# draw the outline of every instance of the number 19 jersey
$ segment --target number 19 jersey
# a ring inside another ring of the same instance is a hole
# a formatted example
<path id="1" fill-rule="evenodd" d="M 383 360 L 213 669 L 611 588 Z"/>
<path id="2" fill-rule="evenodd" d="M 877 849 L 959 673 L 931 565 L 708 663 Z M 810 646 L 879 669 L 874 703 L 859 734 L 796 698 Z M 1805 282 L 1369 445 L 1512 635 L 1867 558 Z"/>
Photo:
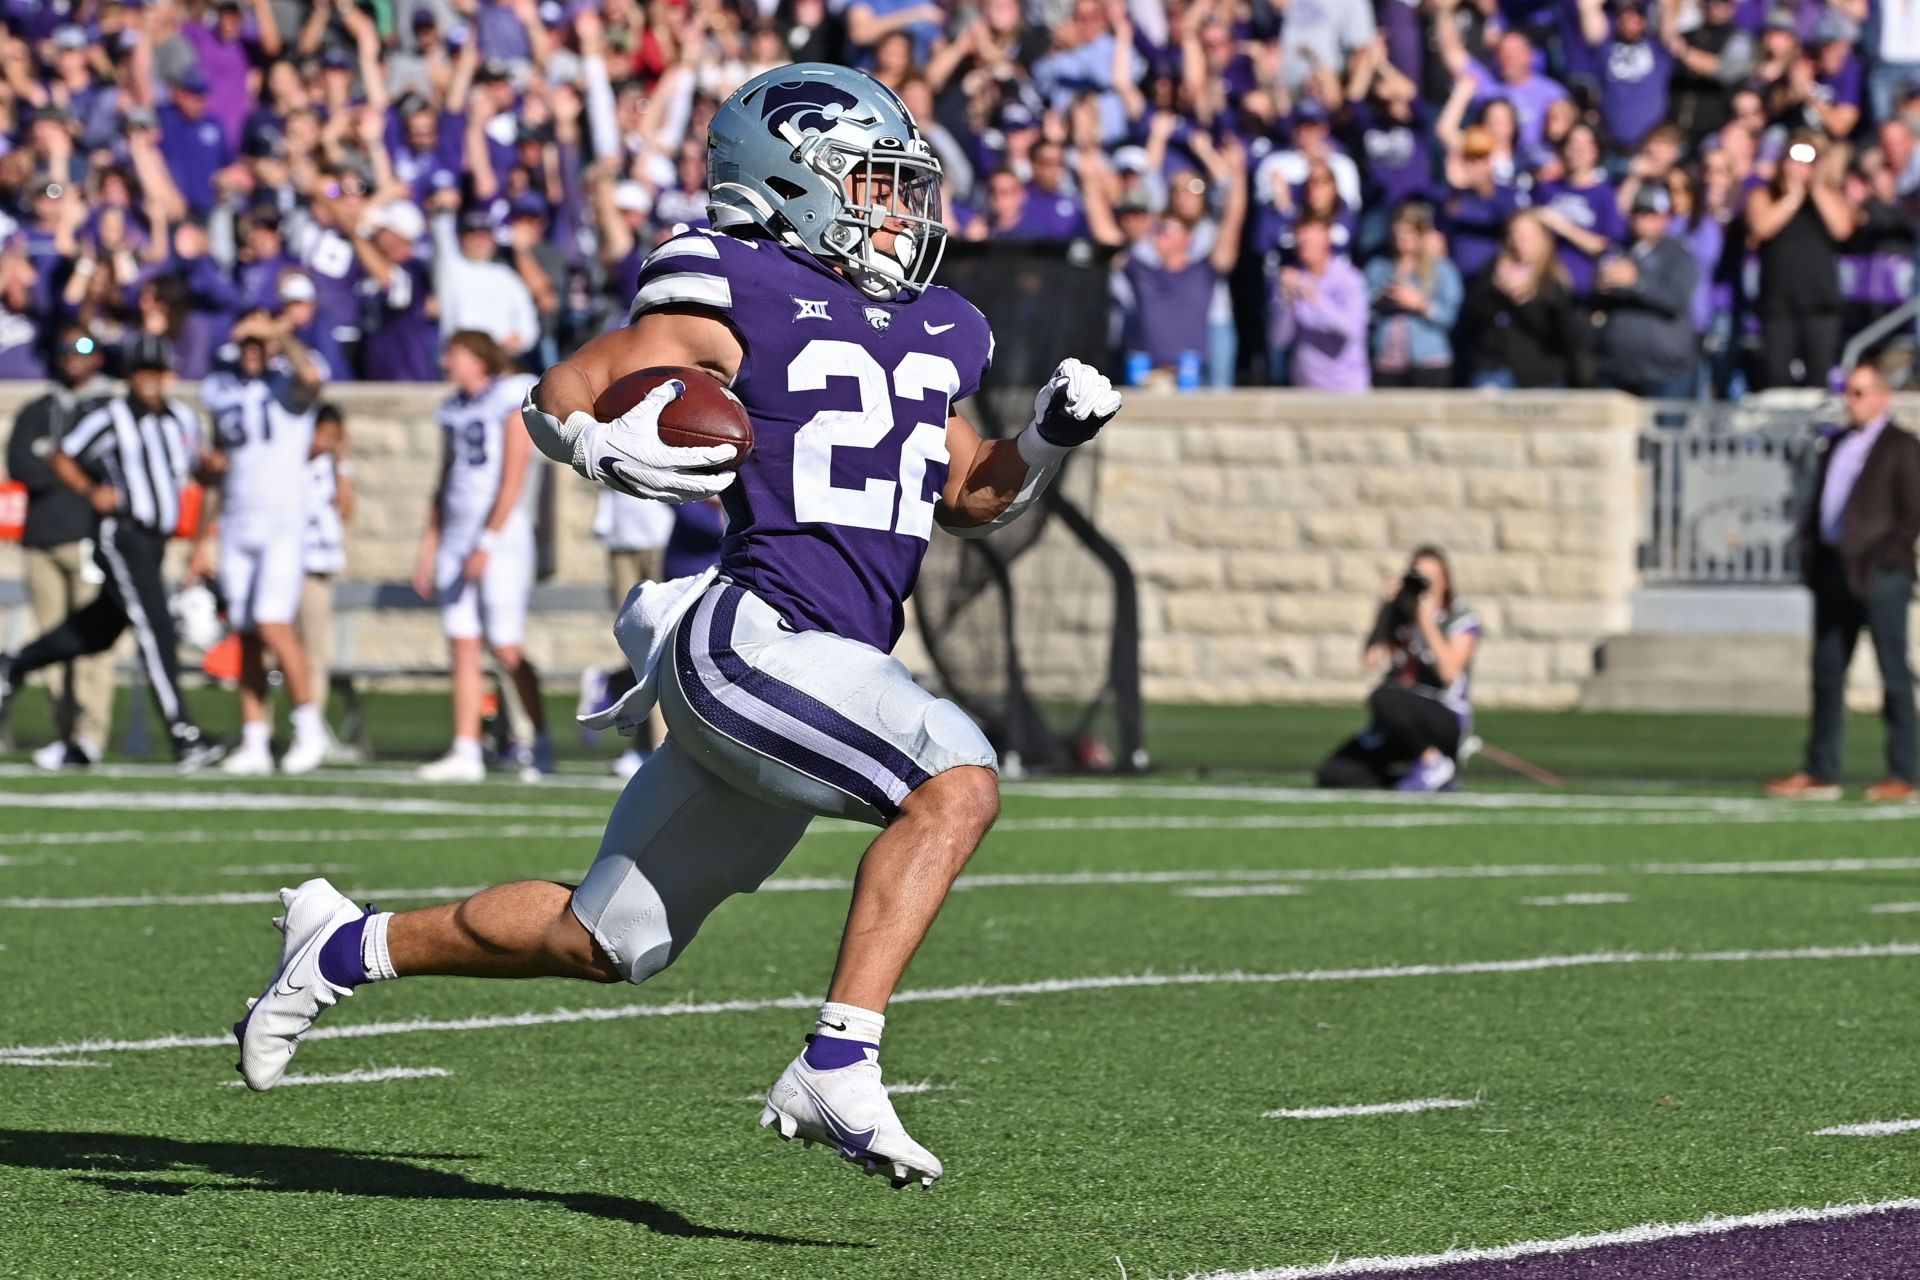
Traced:
<path id="1" fill-rule="evenodd" d="M 438 413 L 447 459 L 440 511 L 443 542 L 468 548 L 477 541 L 496 500 L 502 480 L 506 421 L 520 411 L 527 389 L 537 380 L 530 375 L 509 374 L 496 378 L 473 397 L 456 392 L 443 402 Z"/>
<path id="2" fill-rule="evenodd" d="M 732 389 L 752 419 L 756 446 L 723 496 L 729 519 L 721 566 L 724 575 L 768 602 L 794 629 L 827 631 L 890 652 L 904 626 L 904 610 L 932 536 L 934 510 L 950 472 L 945 428 L 953 403 L 974 394 L 992 358 L 992 336 L 982 314 L 953 290 L 933 286 L 913 299 L 875 301 L 807 253 L 774 243 L 695 231 L 664 241 L 642 265 L 631 318 L 659 309 L 698 309 L 726 321 L 745 349 Z"/>

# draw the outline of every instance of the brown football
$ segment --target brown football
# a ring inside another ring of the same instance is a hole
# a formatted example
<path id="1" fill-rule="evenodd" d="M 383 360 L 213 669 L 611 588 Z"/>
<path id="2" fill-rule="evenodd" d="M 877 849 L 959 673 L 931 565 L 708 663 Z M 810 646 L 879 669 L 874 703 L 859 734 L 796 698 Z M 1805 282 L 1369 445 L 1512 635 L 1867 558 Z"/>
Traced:
<path id="1" fill-rule="evenodd" d="M 698 447 L 719 444 L 733 444 L 739 451 L 731 461 L 715 466 L 715 470 L 735 470 L 751 452 L 754 440 L 752 422 L 740 401 L 712 375 L 697 368 L 664 366 L 642 369 L 623 376 L 602 392 L 595 403 L 595 418 L 608 423 L 628 411 L 663 381 L 675 378 L 686 390 L 663 410 L 658 423 L 661 442 L 674 447 Z"/>

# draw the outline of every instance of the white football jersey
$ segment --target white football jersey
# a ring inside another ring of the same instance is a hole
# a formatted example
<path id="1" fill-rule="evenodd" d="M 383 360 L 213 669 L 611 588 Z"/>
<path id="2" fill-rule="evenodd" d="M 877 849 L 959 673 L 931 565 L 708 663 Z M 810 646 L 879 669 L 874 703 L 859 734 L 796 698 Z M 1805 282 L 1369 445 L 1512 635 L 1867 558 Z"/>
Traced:
<path id="1" fill-rule="evenodd" d="M 526 374 L 508 374 L 497 378 L 473 398 L 456 392 L 443 403 L 437 415 L 448 456 L 440 513 L 443 540 L 464 541 L 477 537 L 491 512 L 501 484 L 505 446 L 504 423 L 522 407 L 527 391 L 538 379 Z"/>
<path id="2" fill-rule="evenodd" d="M 213 424 L 214 438 L 228 461 L 222 485 L 222 521 L 234 529 L 298 528 L 305 522 L 310 458 L 316 415 L 314 405 L 296 410 L 302 394 L 288 366 L 275 360 L 261 377 L 249 378 L 230 365 L 215 369 L 202 383 L 202 399 Z"/>
<path id="3" fill-rule="evenodd" d="M 335 455 L 328 453 L 310 459 L 308 501 L 303 552 L 303 567 L 307 574 L 337 575 L 345 570 L 344 527 L 338 507 L 339 492 Z"/>

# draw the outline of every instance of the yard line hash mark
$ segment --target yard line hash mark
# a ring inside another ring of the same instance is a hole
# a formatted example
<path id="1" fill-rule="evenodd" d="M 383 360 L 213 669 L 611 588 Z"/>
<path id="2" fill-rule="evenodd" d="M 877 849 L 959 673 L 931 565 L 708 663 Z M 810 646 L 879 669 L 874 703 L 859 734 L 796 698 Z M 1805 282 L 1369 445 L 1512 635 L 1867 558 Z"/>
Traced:
<path id="1" fill-rule="evenodd" d="M 1271 1110 L 1263 1113 L 1264 1119 L 1300 1119 L 1305 1120 L 1358 1117 L 1388 1114 L 1414 1113 L 1432 1110 L 1470 1108 L 1480 1105 L 1480 1099 L 1431 1098 L 1424 1099 L 1360 1105 Z"/>
<path id="2" fill-rule="evenodd" d="M 1630 903 L 1634 900 L 1632 894 L 1596 892 L 1592 893 L 1571 893 L 1552 896 L 1528 897 L 1521 900 L 1523 905 L 1548 907 L 1556 906 L 1608 905 Z"/>
<path id="3" fill-rule="evenodd" d="M 1210 885 L 1184 888 L 1177 891 L 1180 896 L 1198 898 L 1217 898 L 1271 896 L 1295 896 L 1304 892 L 1298 885 L 1283 883 L 1270 884 Z"/>
<path id="4" fill-rule="evenodd" d="M 388 1067 L 329 1074 L 290 1074 L 283 1077 L 275 1087 L 309 1085 L 374 1083 L 406 1079 L 450 1077 L 454 1072 L 440 1067 Z M 246 1087 L 243 1080 L 228 1080 L 220 1082 L 224 1087 Z"/>
<path id="5" fill-rule="evenodd" d="M 1886 1136 L 1920 1129 L 1920 1119 L 1899 1120 L 1834 1126 L 1813 1131 L 1811 1136 L 1854 1136 L 1863 1137 Z"/>
<path id="6" fill-rule="evenodd" d="M 1524 973 L 1607 966 L 1897 958 L 1920 957 L 1920 944 L 1889 943 L 1783 949 L 1587 953 L 1446 964 L 1421 964 L 1273 972 L 1147 973 L 1047 979 L 1023 983 L 983 984 L 901 991 L 892 998 L 896 1004 L 986 1000 L 1099 991 L 1223 985 L 1274 985 Z M 430 1019 L 320 1026 L 307 1033 L 302 1043 L 335 1039 L 357 1039 L 428 1032 L 457 1032 L 614 1021 L 651 1017 L 694 1016 L 818 1008 L 818 995 L 795 994 L 782 997 L 701 1002 L 643 1003 L 449 1019 Z M 95 1038 L 63 1044 L 0 1047 L 0 1064 L 19 1058 L 45 1058 L 88 1053 L 143 1052 L 232 1046 L 232 1035 L 175 1035 L 140 1039 Z"/>
<path id="7" fill-rule="evenodd" d="M 1873 1203 L 1857 1203 L 1821 1208 L 1788 1208 L 1736 1216 L 1712 1216 L 1689 1222 L 1644 1224 L 1612 1232 L 1573 1235 L 1551 1240 L 1522 1241 L 1501 1246 L 1454 1248 L 1436 1254 L 1353 1258 L 1317 1264 L 1189 1274 L 1185 1280 L 1316 1280 L 1374 1272 L 1416 1271 L 1468 1262 L 1494 1262 L 1596 1249 L 1610 1246 L 1643 1244 L 1750 1229 L 1762 1229 L 1920 1209 L 1920 1199 L 1900 1199 Z"/>

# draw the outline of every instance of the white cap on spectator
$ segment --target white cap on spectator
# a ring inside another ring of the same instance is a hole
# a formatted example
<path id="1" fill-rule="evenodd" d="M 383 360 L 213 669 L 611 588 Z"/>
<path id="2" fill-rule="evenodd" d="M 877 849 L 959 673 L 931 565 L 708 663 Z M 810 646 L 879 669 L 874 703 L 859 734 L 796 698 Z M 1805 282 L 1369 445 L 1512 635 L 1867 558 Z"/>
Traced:
<path id="1" fill-rule="evenodd" d="M 90 45 L 90 39 L 85 29 L 75 24 L 64 24 L 54 30 L 51 37 L 51 43 L 56 50 L 84 50 Z"/>
<path id="2" fill-rule="evenodd" d="M 426 228 L 424 216 L 416 206 L 406 200 L 396 200 L 374 210 L 368 220 L 373 228 L 386 230 L 411 243 L 417 243 L 425 234 Z"/>
<path id="3" fill-rule="evenodd" d="M 1137 145 L 1126 145 L 1115 150 L 1112 158 L 1113 166 L 1117 171 L 1144 174 L 1149 170 L 1149 160 L 1145 148 Z"/>
<path id="4" fill-rule="evenodd" d="M 619 211 L 646 215 L 651 212 L 652 202 L 650 195 L 645 186 L 637 181 L 627 180 L 618 184 L 615 188 L 613 197 L 615 206 Z"/>
<path id="5" fill-rule="evenodd" d="M 285 275 L 280 281 L 278 290 L 279 298 L 282 304 L 289 304 L 315 301 L 317 294 L 312 280 L 306 274 L 296 272 Z"/>

